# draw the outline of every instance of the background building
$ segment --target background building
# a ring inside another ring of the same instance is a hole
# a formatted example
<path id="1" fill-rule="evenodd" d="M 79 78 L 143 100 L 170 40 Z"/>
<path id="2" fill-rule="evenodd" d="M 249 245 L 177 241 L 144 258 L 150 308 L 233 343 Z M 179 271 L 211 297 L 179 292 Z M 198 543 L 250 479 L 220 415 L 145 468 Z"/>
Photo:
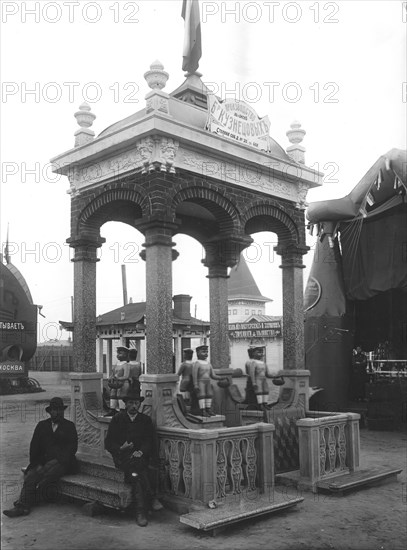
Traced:
<path id="1" fill-rule="evenodd" d="M 262 295 L 242 254 L 236 267 L 232 268 L 228 282 L 228 305 L 230 356 L 232 368 L 243 368 L 248 358 L 247 350 L 250 345 L 261 345 L 266 347 L 265 360 L 270 370 L 277 371 L 283 367 L 282 317 L 266 315 L 266 304 L 273 300 Z"/>

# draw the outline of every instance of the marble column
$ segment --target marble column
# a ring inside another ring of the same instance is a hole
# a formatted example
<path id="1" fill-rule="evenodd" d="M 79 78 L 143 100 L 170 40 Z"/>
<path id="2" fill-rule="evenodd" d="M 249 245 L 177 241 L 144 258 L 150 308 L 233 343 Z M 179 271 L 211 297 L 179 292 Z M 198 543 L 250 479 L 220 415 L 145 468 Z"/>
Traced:
<path id="1" fill-rule="evenodd" d="M 74 262 L 74 323 L 73 346 L 73 368 L 75 372 L 96 372 L 96 275 L 97 249 L 105 241 L 101 239 L 97 242 L 89 241 L 83 239 L 74 241 L 68 238 L 69 245 L 75 249 L 75 255 L 72 261 Z"/>
<path id="2" fill-rule="evenodd" d="M 283 342 L 284 350 L 283 354 L 284 370 L 300 369 L 304 369 L 305 354 L 304 347 L 304 323 L 303 284 L 303 270 L 304 268 L 302 256 L 310 249 L 306 246 L 288 245 L 279 245 L 275 247 L 275 251 L 282 256 L 282 263 L 281 267 L 283 271 L 282 281 L 283 287 Z"/>
<path id="3" fill-rule="evenodd" d="M 146 359 L 148 374 L 170 374 L 174 371 L 172 366 L 173 348 L 172 287 L 172 261 L 179 255 L 173 248 L 172 235 L 177 225 L 173 223 L 161 219 L 140 223 L 136 226 L 145 233 L 145 241 L 144 245 L 145 249 L 141 254 L 142 258 L 146 260 L 146 341 L 147 355 Z"/>

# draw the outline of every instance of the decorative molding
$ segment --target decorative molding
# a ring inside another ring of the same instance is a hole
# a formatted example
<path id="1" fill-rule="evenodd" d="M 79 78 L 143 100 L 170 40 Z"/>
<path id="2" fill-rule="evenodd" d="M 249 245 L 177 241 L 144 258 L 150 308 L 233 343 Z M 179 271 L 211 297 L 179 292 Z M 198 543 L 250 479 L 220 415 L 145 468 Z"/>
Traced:
<path id="1" fill-rule="evenodd" d="M 95 449 L 100 449 L 101 441 L 101 432 L 100 428 L 94 427 L 88 420 L 83 410 L 80 400 L 75 400 L 75 422 L 78 435 L 78 439 L 80 444 L 86 445 Z"/>
<path id="2" fill-rule="evenodd" d="M 298 195 L 297 184 L 293 182 L 285 182 L 277 178 L 274 173 L 272 160 L 268 166 L 252 168 L 251 165 L 237 162 L 235 163 L 208 156 L 192 151 L 181 148 L 177 157 L 177 167 L 193 171 L 204 177 L 212 177 L 221 181 L 235 184 L 270 195 L 286 199 L 293 202 L 298 202 Z"/>
<path id="3" fill-rule="evenodd" d="M 309 185 L 303 182 L 299 182 L 297 185 L 297 197 L 296 208 L 301 210 L 305 210 L 308 206 L 309 205 L 307 201 L 306 200 L 309 189 Z"/>
<path id="4" fill-rule="evenodd" d="M 175 169 L 174 165 L 179 145 L 179 142 L 171 138 L 158 136 L 154 137 L 150 136 L 145 138 L 138 140 L 132 149 L 126 152 L 122 152 L 107 159 L 73 170 L 72 174 L 68 175 L 71 187 L 70 194 L 74 196 L 83 188 L 100 183 L 108 179 L 117 178 L 121 177 L 130 173 L 140 173 L 145 174 L 155 170 L 159 170 L 164 172 L 175 173 Z"/>

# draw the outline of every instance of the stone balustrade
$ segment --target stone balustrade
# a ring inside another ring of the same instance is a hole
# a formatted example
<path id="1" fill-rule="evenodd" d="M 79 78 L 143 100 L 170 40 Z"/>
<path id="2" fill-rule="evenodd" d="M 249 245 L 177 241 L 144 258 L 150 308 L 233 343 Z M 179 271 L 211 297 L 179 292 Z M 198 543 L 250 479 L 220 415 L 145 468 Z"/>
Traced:
<path id="1" fill-rule="evenodd" d="M 158 428 L 160 466 L 162 491 L 206 504 L 212 500 L 219 501 L 230 495 L 240 495 L 244 491 L 250 494 L 256 492 L 265 493 L 272 488 L 274 481 L 273 437 L 274 425 L 260 423 L 249 426 L 208 430 L 188 430 L 180 428 Z"/>
<path id="2" fill-rule="evenodd" d="M 352 472 L 359 467 L 359 423 L 360 415 L 355 413 L 337 413 L 308 411 L 307 417 L 296 421 L 299 433 L 300 473 L 301 481 L 310 486 L 314 489 L 318 481 Z"/>

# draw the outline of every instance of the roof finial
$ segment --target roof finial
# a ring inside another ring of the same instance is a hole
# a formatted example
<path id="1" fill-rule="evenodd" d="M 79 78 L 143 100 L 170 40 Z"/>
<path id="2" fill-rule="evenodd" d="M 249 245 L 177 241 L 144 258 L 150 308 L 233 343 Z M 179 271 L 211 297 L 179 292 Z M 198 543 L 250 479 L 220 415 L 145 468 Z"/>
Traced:
<path id="1" fill-rule="evenodd" d="M 290 125 L 291 129 L 286 132 L 287 137 L 292 145 L 287 148 L 287 154 L 295 161 L 302 164 L 305 164 L 305 156 L 304 154 L 306 150 L 300 143 L 302 142 L 306 132 L 305 130 L 301 128 L 301 124 L 297 121 L 295 121 Z"/>
<path id="2" fill-rule="evenodd" d="M 150 70 L 144 73 L 144 77 L 148 85 L 151 89 L 156 90 L 156 89 L 160 90 L 164 88 L 169 77 L 169 75 L 165 70 L 164 72 L 164 67 L 160 61 L 156 60 L 150 66 Z"/>
<path id="3" fill-rule="evenodd" d="M 181 68 L 189 74 L 193 74 L 196 73 L 199 66 L 199 61 L 202 55 L 201 32 L 201 27 L 199 7 L 199 0 L 183 0 L 182 12 L 181 15 L 185 22 L 184 27 L 183 63 Z"/>
<path id="4" fill-rule="evenodd" d="M 80 129 L 75 132 L 75 147 L 83 145 L 93 140 L 95 135 L 94 131 L 90 129 L 97 115 L 91 112 L 91 108 L 87 102 L 83 102 L 79 107 L 79 111 L 77 111 L 74 115 L 80 128 Z"/>

